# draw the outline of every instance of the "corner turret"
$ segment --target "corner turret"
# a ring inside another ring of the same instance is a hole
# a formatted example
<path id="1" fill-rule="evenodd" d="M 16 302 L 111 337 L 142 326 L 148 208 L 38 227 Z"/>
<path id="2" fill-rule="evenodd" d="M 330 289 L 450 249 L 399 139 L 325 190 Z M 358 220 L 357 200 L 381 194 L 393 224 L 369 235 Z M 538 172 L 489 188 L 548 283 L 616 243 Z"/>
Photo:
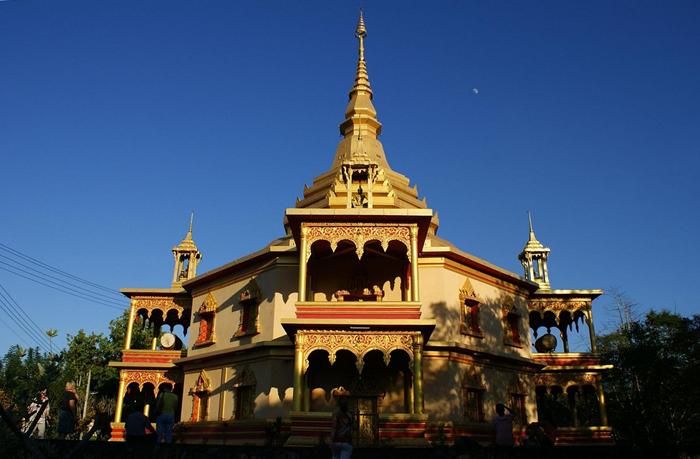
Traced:
<path id="1" fill-rule="evenodd" d="M 192 228 L 194 211 L 192 212 L 190 224 L 188 232 L 185 238 L 180 244 L 172 249 L 175 260 L 175 264 L 174 275 L 172 284 L 172 288 L 180 287 L 182 283 L 196 276 L 196 268 L 202 257 L 202 255 L 197 248 L 192 239 Z"/>
<path id="2" fill-rule="evenodd" d="M 536 238 L 533 230 L 530 212 L 528 210 L 529 230 L 529 239 L 525 247 L 518 257 L 524 268 L 526 278 L 539 284 L 540 289 L 547 290 L 551 289 L 548 275 L 547 260 L 550 249 L 542 245 Z"/>

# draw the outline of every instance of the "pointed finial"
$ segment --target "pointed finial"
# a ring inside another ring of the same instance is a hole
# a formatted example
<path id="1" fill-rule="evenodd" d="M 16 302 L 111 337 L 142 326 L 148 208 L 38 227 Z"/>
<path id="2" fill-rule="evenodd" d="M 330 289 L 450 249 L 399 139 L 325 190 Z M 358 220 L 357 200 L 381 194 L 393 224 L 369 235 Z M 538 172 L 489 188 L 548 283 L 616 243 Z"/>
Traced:
<path id="1" fill-rule="evenodd" d="M 372 96 L 372 92 L 370 88 L 364 55 L 364 39 L 367 35 L 362 13 L 362 8 L 360 8 L 360 14 L 357 27 L 355 34 L 359 41 L 359 59 L 357 65 L 357 70 L 355 79 L 355 83 L 351 92 L 359 90 L 366 91 L 369 93 L 371 100 Z"/>
<path id="2" fill-rule="evenodd" d="M 536 238 L 534 234 L 531 217 L 530 211 L 527 211 L 529 223 L 529 240 L 532 241 L 536 241 Z"/>
<path id="3" fill-rule="evenodd" d="M 192 239 L 192 231 L 193 221 L 194 211 L 192 211 L 191 216 L 190 223 L 187 235 L 186 236 L 185 241 L 191 241 Z"/>
<path id="4" fill-rule="evenodd" d="M 360 14 L 357 28 L 355 34 L 356 37 L 361 39 L 365 37 L 366 37 L 367 34 L 363 19 L 362 11 L 362 7 L 360 7 Z"/>

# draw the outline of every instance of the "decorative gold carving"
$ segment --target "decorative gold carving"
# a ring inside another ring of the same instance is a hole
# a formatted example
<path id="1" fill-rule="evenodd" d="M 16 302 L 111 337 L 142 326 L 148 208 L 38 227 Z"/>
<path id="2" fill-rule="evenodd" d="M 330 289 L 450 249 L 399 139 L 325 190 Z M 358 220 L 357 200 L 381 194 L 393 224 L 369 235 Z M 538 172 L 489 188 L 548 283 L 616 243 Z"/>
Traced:
<path id="1" fill-rule="evenodd" d="M 136 311 L 145 310 L 146 312 L 146 318 L 149 319 L 154 310 L 158 310 L 162 312 L 164 318 L 170 310 L 176 310 L 178 314 L 178 318 L 182 319 L 183 312 L 187 309 L 191 309 L 191 298 L 155 297 L 132 297 L 132 304 Z"/>
<path id="2" fill-rule="evenodd" d="M 198 311 L 200 319 L 200 329 L 198 338 L 194 345 L 197 346 L 205 346 L 213 344 L 216 342 L 215 328 L 215 322 L 218 305 L 212 293 L 210 291 Z"/>
<path id="3" fill-rule="evenodd" d="M 259 306 L 262 301 L 262 295 L 259 287 L 254 277 L 253 277 L 244 288 L 238 300 L 241 304 L 241 310 L 238 329 L 234 334 L 235 338 L 257 334 L 260 332 L 259 319 Z"/>
<path id="4" fill-rule="evenodd" d="M 509 395 L 517 395 L 526 396 L 528 395 L 528 391 L 524 382 L 522 378 L 518 375 L 513 375 L 507 386 L 507 390 Z"/>
<path id="5" fill-rule="evenodd" d="M 193 393 L 198 393 L 207 392 L 207 393 L 211 391 L 211 383 L 209 378 L 205 370 L 201 370 L 200 374 L 196 382 L 195 386 L 191 389 Z"/>
<path id="6" fill-rule="evenodd" d="M 308 227 L 306 255 L 304 254 L 307 263 L 310 258 L 312 244 L 317 241 L 324 240 L 329 242 L 332 250 L 335 251 L 339 242 L 346 240 L 355 244 L 358 259 L 362 258 L 365 244 L 370 241 L 375 240 L 379 241 L 384 251 L 388 249 L 389 242 L 396 241 L 403 243 L 407 249 L 407 258 L 411 260 L 411 236 L 410 229 L 415 224 L 405 225 L 374 223 L 302 223 L 302 227 Z"/>
<path id="7" fill-rule="evenodd" d="M 580 390 L 587 385 L 595 388 L 597 383 L 595 374 L 587 373 L 583 374 L 579 373 L 541 373 L 535 375 L 535 385 L 546 387 L 548 393 L 551 393 L 552 388 L 559 387 L 566 393 L 571 386 L 576 387 Z"/>
<path id="8" fill-rule="evenodd" d="M 513 295 L 507 295 L 502 302 L 502 321 L 504 330 L 503 341 L 504 344 L 520 348 L 524 347 L 523 331 L 522 326 L 522 317 L 518 310 Z"/>
<path id="9" fill-rule="evenodd" d="M 211 292 L 209 292 L 203 303 L 200 307 L 199 314 L 208 313 L 214 313 L 217 311 L 218 305 L 216 301 Z"/>
<path id="10" fill-rule="evenodd" d="M 378 350 L 382 352 L 384 357 L 384 364 L 389 365 L 392 350 L 403 350 L 409 357 L 409 368 L 412 368 L 414 354 L 413 350 L 414 342 L 423 336 L 418 332 L 356 332 L 321 330 L 319 331 L 301 331 L 297 333 L 297 345 L 301 345 L 303 358 L 303 373 L 307 372 L 309 365 L 309 355 L 316 350 L 324 350 L 328 353 L 331 366 L 335 363 L 336 355 L 339 350 L 348 350 L 356 356 L 356 366 L 361 375 L 364 365 L 364 356 L 371 351 Z"/>
<path id="11" fill-rule="evenodd" d="M 466 388 L 482 390 L 486 390 L 486 387 L 483 381 L 481 376 L 473 365 L 470 366 L 464 373 L 462 381 L 462 387 Z"/>
<path id="12" fill-rule="evenodd" d="M 462 388 L 463 414 L 464 421 L 479 422 L 483 422 L 484 418 L 483 403 L 483 394 L 486 388 L 481 376 L 473 365 L 471 365 L 464 373 L 461 386 Z"/>
<path id="13" fill-rule="evenodd" d="M 474 290 L 469 278 L 465 278 L 465 282 L 459 292 L 459 297 L 461 314 L 460 333 L 467 335 L 483 338 L 484 333 L 480 325 L 480 313 L 482 300 Z"/>
<path id="14" fill-rule="evenodd" d="M 380 287 L 376 285 L 372 286 L 369 281 L 367 272 L 361 264 L 353 273 L 351 282 L 348 290 L 338 290 L 334 295 L 338 301 L 362 301 L 366 300 L 371 301 L 382 301 L 384 294 Z"/>
<path id="15" fill-rule="evenodd" d="M 591 303 L 590 299 L 580 298 L 574 298 L 563 300 L 559 298 L 545 298 L 528 302 L 528 310 L 539 314 L 542 319 L 547 311 L 555 314 L 555 320 L 558 326 L 559 325 L 560 319 L 560 314 L 563 312 L 569 312 L 573 318 L 575 312 L 580 312 L 586 315 L 591 311 Z"/>
<path id="16" fill-rule="evenodd" d="M 231 418 L 233 420 L 249 419 L 254 418 L 255 400 L 255 395 L 257 384 L 256 376 L 251 370 L 249 365 L 245 364 L 239 372 L 237 372 L 232 385 L 233 391 L 233 410 Z"/>
<path id="17" fill-rule="evenodd" d="M 159 387 L 161 384 L 168 383 L 174 386 L 177 383 L 183 383 L 183 375 L 181 372 L 170 370 L 121 370 L 120 375 L 120 380 L 123 379 L 126 386 L 133 383 L 138 383 L 139 391 L 143 390 L 144 384 L 149 383 L 153 385 L 154 389 L 154 396 L 157 396 L 159 392 Z"/>
<path id="18" fill-rule="evenodd" d="M 210 380 L 205 370 L 201 370 L 196 382 L 195 386 L 190 389 L 190 392 L 193 398 L 192 413 L 190 418 L 190 422 L 209 421 L 209 394 L 211 391 L 211 385 Z"/>

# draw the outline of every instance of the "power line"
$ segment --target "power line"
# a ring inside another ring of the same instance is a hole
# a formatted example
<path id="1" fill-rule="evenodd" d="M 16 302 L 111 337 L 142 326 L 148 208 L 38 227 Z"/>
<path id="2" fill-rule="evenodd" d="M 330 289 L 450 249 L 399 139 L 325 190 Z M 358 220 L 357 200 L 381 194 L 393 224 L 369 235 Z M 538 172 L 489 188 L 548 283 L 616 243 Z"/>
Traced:
<path id="1" fill-rule="evenodd" d="M 48 284 L 24 275 L 20 274 L 5 267 L 0 266 L 0 270 L 1 269 L 14 274 L 18 276 L 37 283 L 73 296 L 96 303 L 105 306 L 122 311 L 128 307 L 121 306 L 116 306 L 112 304 L 107 303 L 93 297 L 92 298 L 85 296 L 79 292 L 75 293 L 72 292 L 53 285 Z"/>
<path id="2" fill-rule="evenodd" d="M 11 265 L 9 267 L 13 268 L 30 275 L 36 275 L 43 280 L 58 285 L 64 284 L 76 288 L 64 287 L 70 290 L 85 294 L 101 300 L 115 304 L 124 304 L 115 299 L 101 293 L 92 291 L 78 285 L 66 281 L 57 277 L 44 273 L 17 261 L 0 255 L 8 261 L 12 263 L 17 264 L 30 270 L 35 274 Z M 62 284 L 58 284 L 50 279 L 54 279 Z M 123 297 L 124 301 L 127 300 Z"/>
<path id="3" fill-rule="evenodd" d="M 11 327 L 0 317 L 0 322 L 1 322 L 7 326 L 7 328 L 28 346 L 31 347 L 31 344 L 30 344 L 23 338 Z"/>
<path id="4" fill-rule="evenodd" d="M 0 299 L 0 308 L 14 321 L 18 328 L 22 331 L 31 339 L 37 344 L 37 346 L 43 349 L 44 345 L 40 342 L 42 338 L 37 338 L 36 332 L 19 321 L 17 316 L 11 313 L 11 307 L 2 299 Z"/>
<path id="5" fill-rule="evenodd" d="M 4 250 L 16 256 L 41 266 L 46 269 L 65 276 L 77 281 L 81 282 L 94 287 L 108 292 L 114 295 L 121 297 L 121 293 L 113 289 L 97 284 L 53 267 L 47 264 L 35 259 L 1 243 L 0 244 L 0 250 Z"/>
<path id="6" fill-rule="evenodd" d="M 38 335 L 44 340 L 43 343 L 46 344 L 48 343 L 50 346 L 50 341 L 47 336 L 44 332 L 24 310 L 14 299 L 4 287 L 0 283 L 0 287 L 14 304 L 19 311 L 24 315 L 29 322 L 34 325 L 38 331 Z M 4 295 L 0 291 L 0 297 L 5 298 L 6 302 L 7 300 Z M 25 322 L 29 327 L 27 328 L 31 329 L 31 327 L 25 320 Z"/>

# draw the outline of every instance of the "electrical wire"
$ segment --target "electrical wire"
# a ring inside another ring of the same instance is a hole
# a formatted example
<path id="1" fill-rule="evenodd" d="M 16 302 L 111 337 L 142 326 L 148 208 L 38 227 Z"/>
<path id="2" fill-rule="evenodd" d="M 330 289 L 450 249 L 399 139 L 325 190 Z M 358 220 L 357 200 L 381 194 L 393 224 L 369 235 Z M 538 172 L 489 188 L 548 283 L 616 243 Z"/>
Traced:
<path id="1" fill-rule="evenodd" d="M 18 276 L 37 283 L 73 296 L 86 300 L 108 307 L 122 311 L 126 308 L 123 306 L 115 306 L 115 305 L 103 302 L 101 300 L 91 297 L 85 296 L 81 294 L 72 292 L 50 284 L 45 283 L 35 279 L 18 273 L 4 267 L 0 266 L 0 269 L 14 274 Z"/>
<path id="2" fill-rule="evenodd" d="M 16 336 L 21 340 L 29 347 L 31 347 L 31 345 L 10 326 L 0 317 L 0 322 L 1 322 Z"/>
<path id="3" fill-rule="evenodd" d="M 31 267 L 14 260 L 10 259 L 5 256 L 0 255 L 0 256 L 10 262 L 21 266 L 30 270 L 28 271 L 13 265 L 9 265 L 10 268 L 18 270 L 26 274 L 38 276 L 41 279 L 52 284 L 61 286 L 75 292 L 90 296 L 96 299 L 100 299 L 103 301 L 122 306 L 128 300 L 122 296 L 123 300 L 121 302 L 113 298 L 98 292 L 92 291 L 80 286 L 66 281 L 59 278 L 39 271 Z M 50 279 L 54 279 L 60 283 L 55 282 Z M 68 285 L 72 287 L 65 286 L 60 284 Z"/>
<path id="4" fill-rule="evenodd" d="M 46 264 L 8 246 L 0 243 L 0 249 L 10 253 L 18 257 L 36 264 L 44 268 L 72 279 L 86 284 L 105 291 L 117 296 L 122 297 L 121 293 L 111 288 L 106 287 L 81 278 Z"/>
<path id="5" fill-rule="evenodd" d="M 8 316 L 8 317 L 14 321 L 18 329 L 23 332 L 42 349 L 44 348 L 41 338 L 37 338 L 38 334 L 30 328 L 28 328 L 26 324 L 21 323 L 18 317 L 11 312 L 11 307 L 2 299 L 0 299 L 0 307 Z"/>
<path id="6" fill-rule="evenodd" d="M 0 289 L 5 292 L 4 296 L 2 292 L 0 292 L 0 296 L 6 301 L 14 303 L 15 309 L 20 311 L 24 316 L 26 320 L 21 318 L 25 323 L 30 330 L 38 330 L 38 335 L 43 344 L 51 344 L 47 336 L 44 332 L 24 310 L 10 294 L 4 287 L 1 283 L 0 285 Z M 34 328 L 31 327 L 32 324 Z M 9 298 L 9 301 L 6 299 Z M 31 322 L 31 325 L 28 323 Z M 12 306 L 8 304 L 8 306 Z M 7 298 L 5 296 L 6 294 Z"/>

